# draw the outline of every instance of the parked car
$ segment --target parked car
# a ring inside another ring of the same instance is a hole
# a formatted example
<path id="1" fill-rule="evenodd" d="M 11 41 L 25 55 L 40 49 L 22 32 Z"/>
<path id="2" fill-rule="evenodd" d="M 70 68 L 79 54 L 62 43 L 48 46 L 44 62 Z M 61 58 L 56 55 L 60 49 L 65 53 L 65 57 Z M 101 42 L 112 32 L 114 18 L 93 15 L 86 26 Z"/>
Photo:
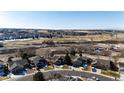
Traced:
<path id="1" fill-rule="evenodd" d="M 18 66 L 14 68 L 11 70 L 11 72 L 12 74 L 17 75 L 25 75 L 27 71 L 26 70 L 26 69 L 22 67 L 18 67 Z"/>
<path id="2" fill-rule="evenodd" d="M 92 69 L 93 72 L 97 72 L 97 70 L 95 67 L 93 68 Z"/>
<path id="3" fill-rule="evenodd" d="M 65 63 L 64 59 L 60 57 L 60 59 L 59 57 L 55 63 L 55 65 L 60 66 L 60 65 L 64 65 Z"/>
<path id="4" fill-rule="evenodd" d="M 36 65 L 37 68 L 40 69 L 44 68 L 44 67 L 48 66 L 48 63 L 46 59 L 45 58 L 41 58 L 37 64 Z"/>

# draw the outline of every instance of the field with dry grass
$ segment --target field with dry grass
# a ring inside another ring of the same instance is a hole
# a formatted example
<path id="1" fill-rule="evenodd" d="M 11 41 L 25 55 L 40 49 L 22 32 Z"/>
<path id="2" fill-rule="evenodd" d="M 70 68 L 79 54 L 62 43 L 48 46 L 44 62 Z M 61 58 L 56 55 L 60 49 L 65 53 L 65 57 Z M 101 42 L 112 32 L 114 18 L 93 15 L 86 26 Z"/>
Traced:
<path id="1" fill-rule="evenodd" d="M 101 43 L 97 43 L 97 46 L 106 47 L 110 47 L 110 46 L 109 44 L 103 43 L 109 41 L 110 41 L 110 45 L 111 44 L 111 41 L 116 41 L 118 42 L 115 44 L 112 45 L 118 45 L 120 49 L 122 49 L 123 51 L 124 47 L 124 43 L 118 43 L 119 41 L 124 41 L 124 33 L 119 33 L 116 35 L 107 34 L 103 33 L 105 34 L 102 33 L 101 35 L 93 35 L 79 36 L 71 36 L 67 35 L 63 37 L 65 38 L 45 38 L 35 39 L 19 41 L 20 40 L 14 41 L 10 41 L 5 43 L 5 47 L 18 47 L 23 48 L 21 47 L 28 46 L 34 44 L 38 44 L 36 43 L 42 44 L 43 41 L 48 41 L 50 40 L 56 42 L 79 42 L 77 43 L 83 42 L 81 43 L 85 42 L 89 42 L 89 43 L 94 41 L 99 42 L 104 41 L 101 45 Z M 122 58 L 124 55 L 121 55 Z M 123 52 L 122 50 L 121 52 Z"/>

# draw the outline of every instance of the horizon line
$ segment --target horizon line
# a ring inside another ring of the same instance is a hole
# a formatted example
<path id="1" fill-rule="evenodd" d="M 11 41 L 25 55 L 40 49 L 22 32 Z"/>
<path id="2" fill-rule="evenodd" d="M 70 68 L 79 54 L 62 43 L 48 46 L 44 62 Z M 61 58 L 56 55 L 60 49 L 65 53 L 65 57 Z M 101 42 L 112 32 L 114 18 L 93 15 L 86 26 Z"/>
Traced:
<path id="1" fill-rule="evenodd" d="M 110 28 L 88 28 L 90 29 L 86 28 L 29 28 L 17 27 L 18 28 L 10 27 L 0 27 L 0 29 L 32 29 L 37 30 L 35 29 L 40 30 L 124 30 L 124 29 L 120 29 Z"/>

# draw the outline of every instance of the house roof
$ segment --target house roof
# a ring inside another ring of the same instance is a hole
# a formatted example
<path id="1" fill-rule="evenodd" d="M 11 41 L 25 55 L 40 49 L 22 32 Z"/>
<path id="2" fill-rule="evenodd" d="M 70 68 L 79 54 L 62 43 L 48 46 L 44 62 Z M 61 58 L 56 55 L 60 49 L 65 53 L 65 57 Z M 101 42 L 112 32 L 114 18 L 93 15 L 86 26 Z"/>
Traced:
<path id="1" fill-rule="evenodd" d="M 44 57 L 36 56 L 34 57 L 32 57 L 29 59 L 33 61 L 33 63 L 37 64 L 39 61 L 40 60 L 46 59 Z"/>
<path id="2" fill-rule="evenodd" d="M 12 61 L 8 62 L 9 67 L 12 68 L 17 67 L 15 66 L 20 66 L 21 67 L 28 63 L 29 62 L 25 59 L 21 60 Z"/>

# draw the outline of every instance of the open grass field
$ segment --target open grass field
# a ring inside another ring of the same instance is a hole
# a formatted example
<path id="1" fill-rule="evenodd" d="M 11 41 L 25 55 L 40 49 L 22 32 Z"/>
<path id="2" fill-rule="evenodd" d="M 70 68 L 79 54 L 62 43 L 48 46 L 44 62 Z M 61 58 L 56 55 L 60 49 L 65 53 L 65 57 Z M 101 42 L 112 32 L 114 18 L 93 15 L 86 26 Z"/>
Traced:
<path id="1" fill-rule="evenodd" d="M 42 38 L 38 39 L 24 40 L 10 41 L 5 43 L 5 47 L 20 47 L 20 48 L 25 46 L 32 45 L 33 43 L 35 44 L 40 43 L 40 44 L 44 41 L 53 40 L 51 41 L 58 42 L 80 42 L 78 43 L 88 41 L 88 42 L 99 41 L 105 41 L 105 42 L 110 40 L 111 41 L 115 41 L 113 40 L 118 41 L 124 41 L 124 33 L 118 33 L 117 35 L 113 35 L 113 36 L 109 34 L 94 35 L 79 36 L 71 36 L 67 35 L 69 36 L 64 36 L 64 38 Z M 101 43 L 97 43 L 98 46 L 105 47 L 110 47 L 109 44 L 102 43 L 101 45 Z M 123 51 L 124 47 L 124 43 L 120 44 L 122 43 L 118 43 L 114 45 L 118 45 Z"/>
<path id="2" fill-rule="evenodd" d="M 6 43 L 5 44 L 6 47 L 12 47 L 17 46 L 15 47 L 19 46 L 18 47 L 22 45 L 29 45 L 33 43 L 42 43 L 44 41 L 53 40 L 51 41 L 58 42 L 85 42 L 88 41 L 88 42 L 92 41 L 90 42 L 97 41 L 95 42 L 100 41 L 124 41 L 124 33 L 119 33 L 116 35 L 105 34 L 97 35 L 93 35 L 79 36 L 71 36 L 67 35 L 69 36 L 64 36 L 64 38 L 44 38 L 36 39 L 32 40 L 34 39 L 28 40 L 22 40 L 24 41 L 20 40 L 22 41 L 16 40 L 18 41 L 13 41 Z"/>

